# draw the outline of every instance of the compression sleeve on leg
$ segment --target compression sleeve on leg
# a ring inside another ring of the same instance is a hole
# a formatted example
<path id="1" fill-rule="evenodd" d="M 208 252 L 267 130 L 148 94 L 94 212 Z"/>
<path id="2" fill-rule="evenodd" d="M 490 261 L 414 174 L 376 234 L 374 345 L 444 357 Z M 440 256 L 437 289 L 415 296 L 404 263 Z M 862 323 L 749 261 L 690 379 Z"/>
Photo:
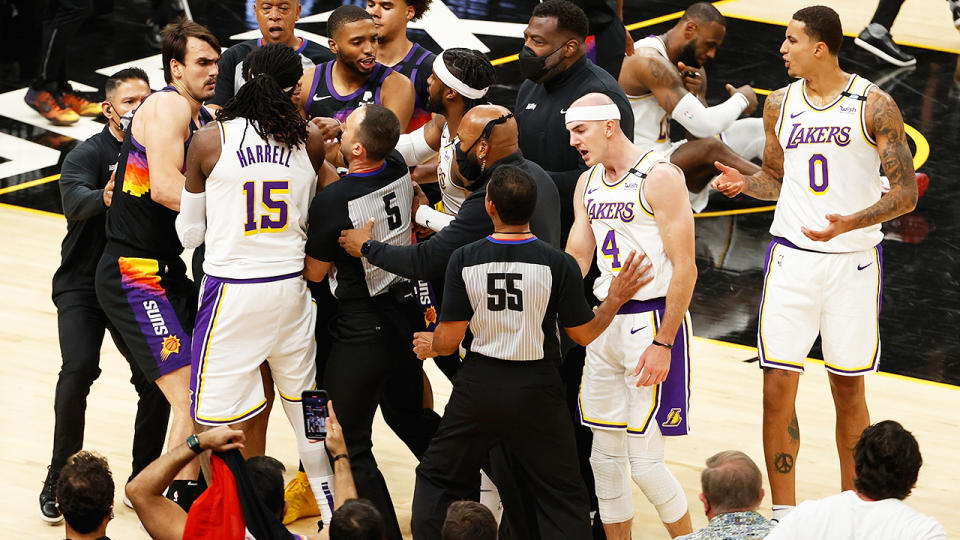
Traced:
<path id="1" fill-rule="evenodd" d="M 320 442 L 312 442 L 306 438 L 303 416 L 302 402 L 289 401 L 281 397 L 281 402 L 285 413 L 294 430 L 299 456 L 318 505 L 321 511 L 321 516 L 325 524 L 329 525 L 332 516 L 334 505 L 334 474 L 324 444 Z"/>
<path id="2" fill-rule="evenodd" d="M 425 138 L 425 126 L 423 126 L 408 134 L 401 134 L 397 143 L 396 148 L 401 154 L 409 167 L 418 165 L 430 159 L 437 154 L 437 151 L 430 147 Z"/>
<path id="3" fill-rule="evenodd" d="M 204 242 L 206 226 L 205 204 L 206 192 L 195 193 L 189 192 L 184 188 L 181 195 L 180 210 L 175 222 L 176 232 L 183 246 L 188 249 L 197 247 Z"/>
<path id="4" fill-rule="evenodd" d="M 722 103 L 708 108 L 703 105 L 695 95 L 688 93 L 678 102 L 673 111 L 671 117 L 682 125 L 690 133 L 696 137 L 703 138 L 714 136 L 726 129 L 738 118 L 748 105 L 747 100 L 742 94 L 736 93 Z"/>

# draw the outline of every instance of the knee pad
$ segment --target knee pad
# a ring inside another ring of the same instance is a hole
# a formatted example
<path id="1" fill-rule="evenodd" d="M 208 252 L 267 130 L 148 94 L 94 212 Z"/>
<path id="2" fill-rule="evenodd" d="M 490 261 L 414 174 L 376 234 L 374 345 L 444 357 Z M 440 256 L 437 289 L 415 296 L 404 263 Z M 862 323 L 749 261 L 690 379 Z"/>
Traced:
<path id="1" fill-rule="evenodd" d="M 626 433 L 607 430 L 594 430 L 593 445 L 590 460 L 591 467 L 594 473 L 595 487 L 601 519 L 603 523 L 620 523 L 632 519 L 634 511 L 626 451 Z"/>
<path id="2" fill-rule="evenodd" d="M 672 523 L 682 518 L 688 509 L 687 501 L 681 486 L 676 478 L 667 468 L 664 462 L 664 441 L 657 425 L 652 425 L 646 436 L 640 437 L 630 437 L 628 443 L 629 454 L 633 480 L 652 504 L 656 507 L 660 519 L 665 523 Z"/>

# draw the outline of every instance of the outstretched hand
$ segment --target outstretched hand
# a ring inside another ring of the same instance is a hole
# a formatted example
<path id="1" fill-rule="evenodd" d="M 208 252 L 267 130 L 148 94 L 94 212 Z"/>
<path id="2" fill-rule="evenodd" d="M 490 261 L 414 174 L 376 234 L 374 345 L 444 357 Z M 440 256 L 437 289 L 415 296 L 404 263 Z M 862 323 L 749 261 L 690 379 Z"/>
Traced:
<path id="1" fill-rule="evenodd" d="M 361 252 L 361 248 L 366 241 L 372 239 L 372 233 L 375 222 L 375 218 L 370 218 L 364 227 L 360 229 L 345 229 L 341 231 L 338 241 L 339 245 L 352 256 L 358 258 L 362 256 Z"/>
<path id="2" fill-rule="evenodd" d="M 631 298 L 644 285 L 653 280 L 654 276 L 651 271 L 652 265 L 647 260 L 645 253 L 641 252 L 631 251 L 620 270 L 611 282 L 608 292 L 608 298 L 621 305 Z"/>
<path id="3" fill-rule="evenodd" d="M 721 173 L 715 177 L 711 182 L 711 186 L 729 198 L 731 198 L 741 193 L 745 185 L 745 179 L 742 174 L 736 169 L 723 164 L 715 160 L 714 165 Z"/>
<path id="4" fill-rule="evenodd" d="M 817 231 L 812 230 L 806 227 L 801 227 L 801 232 L 811 240 L 825 242 L 841 234 L 851 230 L 847 222 L 846 216 L 838 214 L 828 214 L 824 217 L 829 221 L 827 227 L 821 230 Z"/>

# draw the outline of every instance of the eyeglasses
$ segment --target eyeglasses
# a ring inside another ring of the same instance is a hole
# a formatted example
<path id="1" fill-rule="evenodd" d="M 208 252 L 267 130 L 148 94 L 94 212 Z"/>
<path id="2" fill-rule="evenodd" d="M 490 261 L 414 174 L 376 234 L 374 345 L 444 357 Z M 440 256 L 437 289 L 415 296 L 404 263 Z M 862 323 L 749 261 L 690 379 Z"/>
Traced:
<path id="1" fill-rule="evenodd" d="M 492 133 L 493 129 L 498 125 L 506 123 L 509 119 L 515 116 L 511 113 L 506 115 L 489 121 L 485 126 L 480 135 L 470 146 L 465 152 L 461 148 L 461 141 L 457 141 L 456 148 L 464 153 L 469 153 L 478 142 L 483 139 L 488 139 Z"/>

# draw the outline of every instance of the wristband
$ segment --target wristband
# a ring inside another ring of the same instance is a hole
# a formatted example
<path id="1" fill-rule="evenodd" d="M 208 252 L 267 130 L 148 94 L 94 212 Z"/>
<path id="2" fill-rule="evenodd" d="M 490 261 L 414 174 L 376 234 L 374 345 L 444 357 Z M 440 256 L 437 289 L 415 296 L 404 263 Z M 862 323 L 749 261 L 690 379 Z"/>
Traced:
<path id="1" fill-rule="evenodd" d="M 656 339 L 652 340 L 652 345 L 654 345 L 666 348 L 669 350 L 672 350 L 673 345 L 660 342 L 659 343 Z"/>
<path id="2" fill-rule="evenodd" d="M 197 454 L 204 452 L 200 445 L 198 437 L 195 433 L 191 435 L 186 438 L 186 444 L 190 450 Z"/>
<path id="3" fill-rule="evenodd" d="M 349 455 L 346 453 L 342 453 L 337 455 L 332 458 L 332 462 L 334 463 L 340 459 L 349 459 Z"/>

